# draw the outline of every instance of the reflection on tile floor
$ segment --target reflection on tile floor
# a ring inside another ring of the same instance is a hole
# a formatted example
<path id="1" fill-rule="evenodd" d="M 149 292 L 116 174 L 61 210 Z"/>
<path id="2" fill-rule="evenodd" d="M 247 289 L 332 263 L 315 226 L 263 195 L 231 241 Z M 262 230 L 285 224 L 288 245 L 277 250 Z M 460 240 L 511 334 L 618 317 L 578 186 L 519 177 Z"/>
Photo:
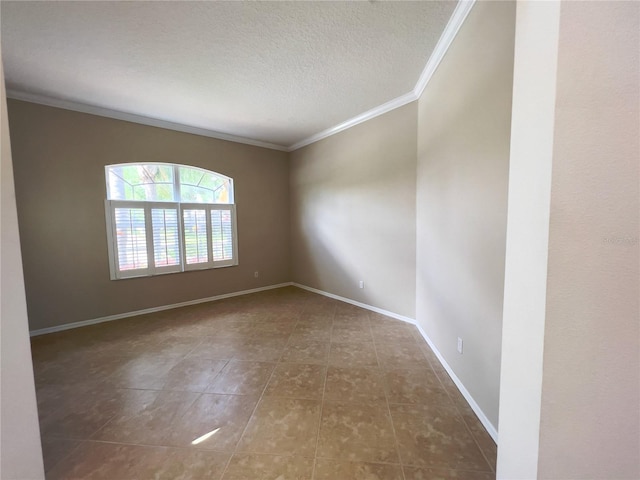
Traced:
<path id="1" fill-rule="evenodd" d="M 268 480 L 395 480 L 444 479 L 482 480 L 495 478 L 496 446 L 417 331 L 409 324 L 293 287 L 289 287 L 90 326 L 32 338 L 32 347 L 45 466 L 47 479 L 99 479 L 112 480 L 144 479 Z"/>

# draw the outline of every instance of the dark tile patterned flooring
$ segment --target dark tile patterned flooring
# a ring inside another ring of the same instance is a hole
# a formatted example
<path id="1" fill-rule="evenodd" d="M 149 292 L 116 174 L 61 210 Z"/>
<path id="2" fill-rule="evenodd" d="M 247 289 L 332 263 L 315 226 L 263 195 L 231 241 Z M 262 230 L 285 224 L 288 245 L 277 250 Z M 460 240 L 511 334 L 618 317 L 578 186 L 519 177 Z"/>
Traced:
<path id="1" fill-rule="evenodd" d="M 148 479 L 401 480 L 448 479 L 487 480 L 495 478 L 496 446 L 414 326 L 403 322 L 293 287 L 289 287 L 100 324 L 32 338 L 32 348 L 45 466 L 47 479 L 100 479 L 111 480 Z"/>

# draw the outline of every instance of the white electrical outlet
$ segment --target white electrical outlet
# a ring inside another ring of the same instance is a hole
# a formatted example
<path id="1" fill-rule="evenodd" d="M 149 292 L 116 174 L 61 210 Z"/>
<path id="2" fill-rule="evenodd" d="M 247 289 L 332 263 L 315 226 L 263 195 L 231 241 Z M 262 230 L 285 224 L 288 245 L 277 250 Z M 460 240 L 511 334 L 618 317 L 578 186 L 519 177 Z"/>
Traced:
<path id="1" fill-rule="evenodd" d="M 364 289 L 364 281 L 360 280 L 362 281 L 359 281 L 359 287 L 360 289 Z"/>
<path id="2" fill-rule="evenodd" d="M 254 278 L 258 278 L 259 276 L 259 271 L 255 271 L 254 274 Z"/>
<path id="3" fill-rule="evenodd" d="M 457 349 L 458 353 L 462 354 L 463 352 L 463 342 L 462 338 L 458 337 L 457 342 Z"/>

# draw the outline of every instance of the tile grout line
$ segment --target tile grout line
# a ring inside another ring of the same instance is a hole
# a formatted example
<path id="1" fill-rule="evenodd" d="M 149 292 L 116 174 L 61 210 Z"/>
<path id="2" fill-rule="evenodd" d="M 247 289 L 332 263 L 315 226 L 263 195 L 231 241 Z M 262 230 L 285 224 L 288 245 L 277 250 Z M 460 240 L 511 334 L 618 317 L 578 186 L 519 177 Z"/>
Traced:
<path id="1" fill-rule="evenodd" d="M 193 347 L 187 351 L 184 355 L 179 358 L 178 362 L 169 369 L 169 372 L 178 365 L 185 360 L 185 358 L 203 344 L 205 340 L 201 340 Z M 117 414 L 113 414 L 106 422 L 90 435 L 88 440 L 93 440 L 95 436 L 99 434 L 103 430 L 117 417 Z M 140 390 L 147 391 L 166 392 L 171 390 L 163 390 L 167 382 L 165 382 L 160 390 L 150 389 L 122 388 L 123 391 L 125 389 L 130 390 Z M 190 403 L 185 412 L 195 404 L 197 400 L 201 398 L 203 394 L 202 392 L 187 392 L 190 393 L 198 393 L 194 400 Z M 115 372 L 104 379 L 105 382 L 116 373 Z M 220 372 L 216 373 L 217 378 Z M 121 389 L 115 388 L 116 391 Z"/>
<path id="2" fill-rule="evenodd" d="M 291 335 L 290 333 L 283 351 L 275 362 L 275 365 L 271 373 L 264 386 L 256 404 L 252 411 L 246 424 L 240 435 L 238 440 L 219 478 L 219 480 L 223 480 L 227 472 L 233 458 L 237 453 L 238 449 L 243 438 L 255 413 L 263 398 L 267 388 L 272 379 L 275 372 L 280 363 L 280 359 L 286 348 L 291 340 Z M 298 315 L 298 319 L 296 322 L 296 326 L 300 321 L 301 311 Z"/>
<path id="3" fill-rule="evenodd" d="M 235 359 L 235 354 L 230 357 L 232 358 L 227 359 L 225 364 L 222 369 L 218 372 L 210 384 L 205 388 L 205 392 L 203 392 L 197 397 L 196 401 L 202 397 L 206 392 L 209 388 L 222 373 L 229 363 Z M 234 452 L 231 453 L 219 478 L 221 480 L 224 474 L 225 474 L 237 447 L 237 443 L 235 449 L 234 447 Z M 250 419 L 255 411 L 259 402 L 262 398 L 262 394 L 261 394 L 249 418 Z M 201 341 L 196 348 L 197 348 L 204 344 L 205 340 Z M 244 429 L 242 433 L 239 439 L 238 444 L 244 433 Z M 190 407 L 194 405 L 195 401 L 190 405 Z M 253 320 L 251 323 L 254 324 Z M 192 351 L 196 350 L 194 348 Z M 270 379 L 272 377 L 269 377 L 269 381 Z M 242 396 L 241 394 L 237 396 Z M 228 453 L 227 451 L 223 453 Z M 275 366 L 274 369 L 275 372 Z M 264 394 L 264 388 L 263 391 Z M 245 429 L 246 430 L 247 425 Z M 273 375 L 273 370 L 272 373 Z M 266 384 L 265 387 L 266 389 Z M 248 421 L 247 424 L 248 426 Z"/>
<path id="4" fill-rule="evenodd" d="M 400 447 L 398 441 L 397 435 L 391 412 L 390 407 L 389 397 L 387 391 L 386 370 L 382 368 L 382 365 L 379 358 L 378 351 L 377 342 L 373 334 L 370 319 L 369 321 L 369 327 L 371 331 L 374 349 L 374 352 L 376 356 L 376 360 L 380 369 L 382 373 L 383 390 L 385 397 L 385 402 L 387 407 L 387 411 L 389 418 L 394 439 L 394 443 L 403 480 L 406 480 L 404 465 L 400 453 Z"/>
<path id="5" fill-rule="evenodd" d="M 316 474 L 317 463 L 318 455 L 318 450 L 323 414 L 327 380 L 328 376 L 329 362 L 332 340 L 333 330 L 336 313 L 336 306 L 334 305 L 332 314 L 331 318 L 332 320 L 331 329 L 329 337 L 329 351 L 327 355 L 327 359 L 325 367 L 325 371 L 322 395 L 320 402 L 320 406 L 318 430 L 316 438 L 316 444 L 314 454 L 312 472 L 311 480 L 315 480 Z"/>
<path id="6" fill-rule="evenodd" d="M 258 319 L 257 317 L 252 325 L 261 327 L 261 320 L 288 320 L 293 327 L 292 331 L 277 333 L 282 337 L 279 341 L 279 352 L 273 347 L 256 353 L 275 359 L 268 361 L 273 367 L 264 384 L 263 388 L 251 395 L 258 400 L 251 411 L 245 426 L 241 431 L 237 441 L 231 452 L 212 449 L 193 448 L 189 446 L 166 445 L 163 439 L 156 445 L 150 445 L 95 439 L 94 437 L 108 425 L 118 419 L 118 413 L 108 418 L 104 423 L 87 438 L 70 438 L 53 434 L 48 437 L 78 441 L 78 445 L 70 449 L 67 454 L 54 458 L 55 462 L 49 467 L 48 471 L 60 468 L 62 463 L 70 463 L 69 457 L 78 456 L 78 450 L 84 445 L 99 443 L 136 446 L 150 448 L 161 448 L 200 452 L 216 452 L 229 456 L 225 461 L 223 456 L 216 463 L 220 466 L 219 474 L 214 477 L 220 480 L 232 472 L 230 465 L 235 455 L 252 455 L 279 456 L 295 458 L 298 454 L 295 447 L 284 453 L 273 453 L 248 450 L 242 453 L 241 443 L 247 432 L 250 424 L 262 401 L 272 396 L 265 395 L 269 385 L 274 379 L 277 369 L 288 363 L 297 364 L 304 364 L 308 361 L 292 362 L 283 361 L 285 350 L 297 342 L 293 335 L 294 329 L 305 320 L 305 312 L 315 312 L 316 310 L 328 313 L 319 305 L 308 299 L 293 299 L 285 304 L 275 303 L 273 312 L 280 311 L 275 315 Z M 382 382 L 384 397 L 391 426 L 396 452 L 398 456 L 398 461 L 388 465 L 400 466 L 402 474 L 400 478 L 406 479 L 405 467 L 400 456 L 401 451 L 395 426 L 391 413 L 390 406 L 396 404 L 390 402 L 393 392 L 388 383 L 386 374 L 389 372 L 381 365 L 380 360 L 390 353 L 393 355 L 393 348 L 388 352 L 384 351 L 389 339 L 385 336 L 378 338 L 373 334 L 377 326 L 373 317 L 370 315 L 366 317 L 376 361 L 378 365 L 378 370 L 382 376 Z M 318 459 L 340 460 L 333 458 L 319 456 L 319 441 L 321 437 L 322 419 L 326 398 L 327 400 L 326 389 L 328 385 L 328 369 L 330 368 L 331 350 L 333 343 L 333 333 L 338 316 L 338 312 L 341 302 L 332 302 L 331 313 L 329 317 L 331 321 L 331 328 L 329 332 L 329 347 L 324 363 L 325 371 L 320 400 L 319 421 L 315 445 L 315 453 L 312 460 L 310 473 L 314 479 L 321 474 L 318 463 Z M 457 397 L 444 386 L 444 378 L 442 373 L 436 375 L 438 384 L 445 391 L 447 400 L 454 406 L 457 417 L 463 421 L 466 430 L 473 440 L 474 444 L 478 448 L 491 472 L 496 472 L 488 458 L 492 456 L 486 453 L 481 446 L 482 439 L 479 429 L 477 437 L 472 429 L 475 425 L 470 417 L 468 422 L 464 408 L 455 401 Z M 165 392 L 169 393 L 175 392 L 196 394 L 193 401 L 186 410 L 190 409 L 199 399 L 206 395 L 206 391 L 213 382 L 222 375 L 224 370 L 235 357 L 231 355 L 231 358 L 214 360 L 224 363 L 203 391 L 194 391 L 201 390 L 197 384 L 197 389 L 178 390 L 166 389 L 170 382 L 164 381 L 160 389 L 151 388 L 119 387 L 118 390 L 133 390 L 157 392 L 157 396 Z M 185 361 L 193 352 L 202 347 L 208 345 L 212 334 L 199 341 L 193 342 L 195 346 L 186 349 L 176 357 L 178 361 L 177 365 Z M 421 357 L 425 359 L 428 367 L 435 373 L 434 364 L 429 355 L 430 351 L 424 348 L 423 339 L 412 334 L 413 345 L 418 344 L 421 351 Z M 259 302 L 255 302 L 241 306 L 251 309 L 257 307 L 261 308 L 270 304 L 263 299 Z M 269 335 L 273 334 L 274 340 L 278 329 L 276 326 L 273 331 L 264 323 L 267 328 L 263 329 Z M 251 337 L 259 338 L 261 333 L 252 332 Z M 105 380 L 114 376 L 112 371 L 105 376 Z M 258 360 L 245 359 L 240 361 L 249 362 Z M 491 448 L 487 445 L 486 452 L 491 453 Z M 302 398 L 297 396 L 279 398 Z M 407 467 L 418 466 L 407 463 Z M 313 341 L 315 337 L 310 337 L 308 341 Z M 235 394 L 224 394 L 230 396 L 238 396 Z M 388 462 L 376 462 L 375 463 L 385 464 Z M 386 355 L 380 355 L 381 350 Z M 308 462 L 310 456 L 305 456 Z M 53 381 L 54 386 L 59 384 Z M 347 340 L 346 344 L 352 343 Z M 478 470 L 468 470 L 473 471 L 481 472 Z M 308 400 L 319 400 L 316 398 Z M 126 355 L 121 356 L 126 359 Z M 286 341 L 282 342 L 285 337 Z"/>
<path id="7" fill-rule="evenodd" d="M 82 444 L 88 442 L 115 445 L 131 446 L 147 448 L 152 448 L 171 449 L 188 451 L 195 452 L 213 452 L 223 454 L 229 453 L 222 450 L 195 448 L 188 446 L 170 445 L 146 443 L 127 442 L 119 441 L 96 439 L 87 439 L 85 440 L 81 440 Z"/>
<path id="8" fill-rule="evenodd" d="M 61 462 L 67 458 L 68 458 L 77 450 L 87 441 L 90 441 L 88 440 L 80 440 L 77 445 L 70 450 L 67 454 L 57 459 L 57 461 L 47 469 L 45 468 L 44 472 L 45 474 L 45 480 L 47 476 L 47 473 L 55 469 L 55 467 L 61 463 Z M 76 441 L 77 440 L 69 439 L 62 437 L 66 440 Z"/>
<path id="9" fill-rule="evenodd" d="M 454 406 L 460 417 L 461 417 L 466 429 L 470 435 L 473 440 L 475 444 L 478 448 L 482 456 L 483 457 L 492 473 L 496 473 L 484 450 L 480 445 L 464 416 L 454 401 Z"/>
<path id="10" fill-rule="evenodd" d="M 491 471 L 491 473 L 496 473 L 496 471 L 484 450 L 480 445 L 475 436 L 468 426 L 466 421 L 463 416 L 463 420 L 468 431 L 470 432 L 471 436 L 478 447 L 483 457 L 487 463 Z"/>
<path id="11" fill-rule="evenodd" d="M 108 417 L 98 428 L 93 430 L 88 436 L 88 438 L 78 438 L 74 436 L 58 435 L 54 434 L 49 437 L 78 442 L 77 445 L 64 455 L 56 459 L 55 463 L 46 470 L 50 471 L 58 466 L 62 462 L 73 454 L 81 445 L 89 443 L 112 443 L 118 445 L 127 445 L 127 443 L 119 442 L 107 442 L 94 439 L 95 436 L 116 418 L 118 415 L 117 413 Z M 155 392 L 159 395 L 163 392 L 174 392 L 171 390 L 165 390 L 166 381 L 160 389 L 144 389 L 127 386 L 113 388 L 114 392 L 120 390 L 127 390 L 150 391 Z M 205 342 L 202 340 L 195 344 L 192 348 L 188 349 L 183 353 L 176 356 L 176 363 L 172 366 L 170 370 L 183 361 L 191 353 Z M 136 356 L 130 357 L 119 352 L 106 356 L 111 357 L 120 358 L 126 363 L 136 358 Z M 101 378 L 100 383 L 108 382 L 115 376 L 116 372 L 114 371 Z M 47 386 L 64 387 L 65 383 L 53 382 L 45 382 L 41 385 Z M 189 393 L 197 393 L 194 400 L 190 406 L 202 396 L 202 392 L 193 392 L 189 391 Z M 171 446 L 166 446 L 156 445 L 156 447 L 165 448 L 175 448 Z M 225 364 L 229 361 L 225 361 Z"/>
<path id="12" fill-rule="evenodd" d="M 61 458 L 59 462 L 66 458 L 84 443 L 93 443 L 128 446 L 147 448 L 167 449 L 180 450 L 191 452 L 199 452 L 225 454 L 230 454 L 222 450 L 200 448 L 196 449 L 187 446 L 163 445 L 128 442 L 120 442 L 107 440 L 89 439 L 84 439 L 68 438 L 56 436 L 48 436 L 48 438 L 58 438 L 64 440 L 68 440 L 77 441 L 79 445 L 73 448 L 71 452 Z M 277 457 L 292 457 L 297 456 L 294 454 L 276 454 L 268 452 L 254 452 L 252 454 Z M 398 466 L 402 465 L 392 462 L 377 461 L 375 462 L 363 462 L 366 463 L 373 463 L 381 465 Z M 457 472 L 492 473 L 480 470 L 464 469 L 460 470 L 456 469 Z M 418 468 L 432 468 L 422 466 L 418 464 L 407 464 L 406 466 Z M 317 457 L 328 460 L 340 460 L 330 457 Z M 54 469 L 55 465 L 48 470 Z M 448 468 L 446 467 L 434 467 L 437 468 Z"/>
<path id="13" fill-rule="evenodd" d="M 433 367 L 432 363 L 422 349 L 420 349 L 424 357 L 437 378 L 439 383 L 452 404 L 470 436 L 477 447 L 492 473 L 496 473 L 492 465 L 484 451 L 481 447 L 475 436 L 471 430 L 467 422 L 459 408 L 457 404 L 445 386 L 439 375 L 438 375 Z M 428 349 L 430 347 L 427 345 Z"/>

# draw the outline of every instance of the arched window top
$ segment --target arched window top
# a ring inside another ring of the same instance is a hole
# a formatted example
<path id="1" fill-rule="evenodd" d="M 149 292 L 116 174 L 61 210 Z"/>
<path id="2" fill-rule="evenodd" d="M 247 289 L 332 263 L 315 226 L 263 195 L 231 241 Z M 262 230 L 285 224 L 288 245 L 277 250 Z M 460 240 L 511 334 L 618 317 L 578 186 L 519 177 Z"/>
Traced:
<path id="1" fill-rule="evenodd" d="M 185 165 L 161 163 L 127 163 L 106 166 L 107 199 L 113 200 L 196 203 L 211 204 L 234 204 L 232 178 L 204 169 Z"/>

